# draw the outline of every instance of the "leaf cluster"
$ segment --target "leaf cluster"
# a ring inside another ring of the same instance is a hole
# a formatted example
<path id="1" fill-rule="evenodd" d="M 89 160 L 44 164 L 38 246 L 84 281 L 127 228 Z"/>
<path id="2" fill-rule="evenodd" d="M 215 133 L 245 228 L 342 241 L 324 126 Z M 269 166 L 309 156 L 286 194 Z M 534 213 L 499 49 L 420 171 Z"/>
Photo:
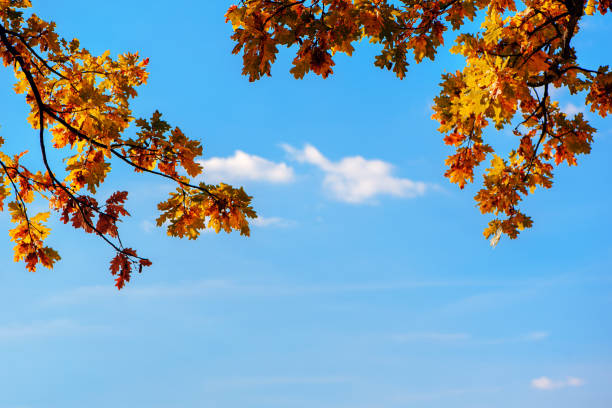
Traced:
<path id="1" fill-rule="evenodd" d="M 28 207 L 36 197 L 46 201 L 62 222 L 99 237 L 112 247 L 115 254 L 110 266 L 111 273 L 116 276 L 116 286 L 120 289 L 129 281 L 131 272 L 152 263 L 121 242 L 118 223 L 129 214 L 125 207 L 128 191 L 116 191 L 108 197 L 99 197 L 98 191 L 116 164 L 121 163 L 140 173 L 145 173 L 166 179 L 175 184 L 178 192 L 158 205 L 161 212 L 158 225 L 168 223 L 168 235 L 194 238 L 205 228 L 228 231 L 237 230 L 244 235 L 249 235 L 248 218 L 257 217 L 251 206 L 251 198 L 242 190 L 224 184 L 212 185 L 191 181 L 201 176 L 203 168 L 198 162 L 203 150 L 200 142 L 189 138 L 177 127 L 171 127 L 156 110 L 149 119 L 135 119 L 129 103 L 137 94 L 137 88 L 146 83 L 148 59 L 142 58 L 136 53 L 125 53 L 113 58 L 109 50 L 98 56 L 83 48 L 77 38 L 69 41 L 57 35 L 55 24 L 41 19 L 34 13 L 25 19 L 24 10 L 32 6 L 28 0 L 0 0 L 0 59 L 5 67 L 13 69 L 16 79 L 14 91 L 23 95 L 30 108 L 28 121 L 37 131 L 41 157 L 40 170 L 32 171 L 19 161 L 26 152 L 10 157 L 0 151 L 0 210 L 7 199 L 12 222 L 17 225 L 9 233 L 15 244 L 15 261 L 24 260 L 28 270 L 35 271 L 38 264 L 51 268 L 60 258 L 57 252 L 44 244 L 51 230 L 45 225 L 50 213 L 29 214 Z M 65 154 L 61 177 L 47 151 L 51 147 Z M 134 124 L 137 129 L 135 137 L 126 137 L 127 129 Z"/>
<path id="2" fill-rule="evenodd" d="M 298 79 L 311 71 L 325 78 L 333 72 L 335 52 L 353 53 L 355 43 L 365 39 L 382 47 L 373 65 L 391 70 L 401 79 L 405 77 L 409 59 L 419 63 L 425 58 L 435 59 L 437 47 L 444 44 L 444 35 L 449 29 L 459 30 L 466 21 L 474 19 L 478 10 L 484 14 L 481 30 L 475 33 L 460 32 L 451 52 L 464 56 L 466 64 L 463 70 L 442 75 L 441 94 L 435 98 L 432 118 L 438 121 L 444 142 L 456 150 L 446 161 L 446 178 L 462 187 L 474 181 L 474 170 L 490 157 L 491 166 L 485 171 L 482 188 L 475 197 L 481 211 L 495 216 L 483 233 L 495 245 L 503 233 L 514 239 L 520 230 L 532 226 L 532 220 L 519 209 L 520 202 L 539 187 L 551 188 L 554 168 L 564 163 L 571 166 L 577 165 L 577 156 L 590 153 L 596 131 L 580 113 L 568 118 L 551 95 L 552 88 L 567 88 L 572 94 L 583 93 L 589 110 L 603 117 L 612 112 L 612 73 L 608 66 L 586 67 L 581 65 L 572 40 L 579 31 L 582 20 L 596 13 L 605 14 L 612 10 L 611 0 L 525 0 L 518 7 L 514 0 L 244 0 L 228 9 L 226 17 L 234 29 L 235 53 L 243 53 L 244 73 L 252 81 L 269 74 L 279 45 L 296 48 L 296 55 L 291 72 Z M 518 141 L 506 160 L 497 156 L 485 130 L 490 126 L 500 130 L 519 123 L 511 130 Z"/>

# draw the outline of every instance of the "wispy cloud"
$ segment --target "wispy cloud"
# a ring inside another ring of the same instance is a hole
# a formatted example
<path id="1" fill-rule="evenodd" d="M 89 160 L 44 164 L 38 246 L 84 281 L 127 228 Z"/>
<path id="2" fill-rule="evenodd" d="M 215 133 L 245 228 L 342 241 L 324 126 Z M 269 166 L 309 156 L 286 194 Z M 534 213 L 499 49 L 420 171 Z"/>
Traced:
<path id="1" fill-rule="evenodd" d="M 50 296 L 42 300 L 42 304 L 46 306 L 54 306 L 71 304 L 88 303 L 94 300 L 117 299 L 137 299 L 163 297 L 203 296 L 209 294 L 221 292 L 219 291 L 235 290 L 236 286 L 233 282 L 224 280 L 203 280 L 201 281 L 162 285 L 152 285 L 144 287 L 129 287 L 121 291 L 117 291 L 112 285 L 104 285 L 80 287 Z"/>
<path id="2" fill-rule="evenodd" d="M 203 178 L 208 182 L 229 181 L 261 181 L 273 183 L 286 183 L 292 181 L 294 177 L 293 169 L 285 163 L 276 163 L 261 157 L 253 155 L 237 150 L 234 155 L 226 158 L 216 157 L 200 161 L 204 168 Z"/>
<path id="3" fill-rule="evenodd" d="M 155 223 L 152 222 L 148 220 L 143 220 L 140 224 L 141 229 L 146 233 L 148 234 L 152 232 L 155 228 L 156 227 Z"/>
<path id="4" fill-rule="evenodd" d="M 319 295 L 326 294 L 392 291 L 401 291 L 428 288 L 453 287 L 476 287 L 498 285 L 497 283 L 473 281 L 415 281 L 393 282 L 376 282 L 349 284 L 308 285 L 262 281 L 258 282 L 250 282 L 221 279 L 206 279 L 206 280 L 159 284 L 142 287 L 129 287 L 119 292 L 111 285 L 90 286 L 77 288 L 53 295 L 42 300 L 41 303 L 46 306 L 61 305 L 90 302 L 94 300 L 113 299 L 123 298 L 128 299 L 138 299 L 158 297 L 175 297 L 232 295 L 269 296 Z"/>
<path id="5" fill-rule="evenodd" d="M 481 343 L 486 344 L 497 344 L 520 343 L 527 343 L 544 341 L 550 337 L 550 333 L 545 331 L 535 331 L 528 333 L 511 337 L 505 337 L 489 339 L 485 339 L 481 340 Z"/>
<path id="6" fill-rule="evenodd" d="M 325 173 L 323 184 L 324 188 L 331 193 L 334 198 L 340 201 L 357 204 L 372 201 L 376 196 L 387 195 L 398 197 L 410 198 L 423 195 L 427 187 L 425 183 L 393 176 L 393 167 L 390 163 L 380 160 L 369 160 L 360 156 L 346 157 L 337 162 L 332 162 L 312 145 L 307 145 L 302 149 L 297 149 L 284 143 L 283 148 L 294 160 L 316 166 Z"/>
<path id="7" fill-rule="evenodd" d="M 448 333 L 426 332 L 422 332 L 420 333 L 410 333 L 393 335 L 392 339 L 398 342 L 404 343 L 405 342 L 453 342 L 469 340 L 472 336 L 466 333 Z"/>
<path id="8" fill-rule="evenodd" d="M 553 390 L 565 388 L 570 387 L 582 387 L 586 382 L 582 379 L 574 377 L 568 377 L 564 380 L 555 381 L 545 376 L 531 380 L 531 386 L 536 389 L 541 390 Z"/>
<path id="9" fill-rule="evenodd" d="M 535 331 L 537 332 L 532 332 L 518 338 L 520 342 L 521 341 L 539 341 L 544 340 L 550 337 L 550 333 L 545 331 Z"/>
<path id="10" fill-rule="evenodd" d="M 573 116 L 579 113 L 584 113 L 585 111 L 585 106 L 579 106 L 575 105 L 572 103 L 568 103 L 562 107 L 561 110 L 568 116 Z"/>
<path id="11" fill-rule="evenodd" d="M 443 343 L 463 343 L 468 344 L 490 345 L 512 343 L 522 343 L 543 341 L 549 337 L 549 332 L 539 331 L 512 337 L 498 338 L 484 338 L 474 336 L 468 333 L 460 332 L 456 333 L 448 332 L 424 332 L 404 333 L 392 335 L 391 339 L 397 342 L 403 343 L 412 342 Z"/>
<path id="12" fill-rule="evenodd" d="M 279 227 L 284 228 L 293 226 L 296 223 L 293 221 L 278 217 L 267 217 L 259 216 L 251 222 L 254 226 L 261 227 Z"/>
<path id="13" fill-rule="evenodd" d="M 478 395 L 494 393 L 499 393 L 503 391 L 503 387 L 491 387 L 489 388 L 467 388 L 441 389 L 429 391 L 408 391 L 404 390 L 398 393 L 389 395 L 382 401 L 384 401 L 383 405 L 373 405 L 377 407 L 380 406 L 412 406 L 420 402 L 448 399 L 455 399 L 458 397 L 465 395 Z"/>
<path id="14" fill-rule="evenodd" d="M 339 284 L 312 285 L 297 283 L 262 280 L 257 281 L 237 280 L 219 278 L 156 284 L 145 286 L 130 286 L 119 292 L 111 284 L 76 288 L 47 297 L 41 301 L 42 305 L 47 306 L 90 302 L 96 299 L 139 299 L 159 297 L 177 297 L 220 296 L 236 295 L 241 296 L 302 296 L 347 293 L 356 293 L 405 291 L 451 287 L 472 288 L 499 288 L 504 287 L 533 289 L 537 285 L 536 281 L 529 279 L 522 281 L 441 280 L 410 280 L 390 282 L 365 282 L 350 284 Z M 548 332 L 542 331 L 535 331 L 522 336 L 514 337 L 512 341 L 523 341 L 543 339 L 548 337 Z M 477 301 L 475 306 L 470 303 L 469 311 L 479 310 L 483 307 L 491 307 L 488 301 L 483 303 Z M 549 284 L 577 284 L 578 280 L 563 280 Z M 462 305 L 463 301 L 443 307 L 442 312 Z M 503 292 L 487 292 L 486 299 L 496 299 L 495 295 Z M 519 292 L 518 298 L 523 299 Z M 501 340 L 488 340 L 492 342 Z"/>
<path id="15" fill-rule="evenodd" d="M 88 326 L 82 325 L 74 321 L 66 319 L 56 319 L 57 320 L 31 322 L 27 324 L 12 325 L 0 326 L 0 340 L 20 340 L 52 336 L 67 335 L 86 332 L 97 332 L 105 329 L 99 326 Z"/>
<path id="16" fill-rule="evenodd" d="M 270 386 L 293 385 L 322 385 L 346 383 L 351 381 L 350 377 L 332 376 L 310 376 L 306 377 L 298 376 L 254 376 L 252 377 L 237 377 L 218 379 L 207 381 L 206 385 L 210 387 L 255 387 Z"/>
<path id="17" fill-rule="evenodd" d="M 98 285 L 100 286 L 85 286 L 72 289 L 52 295 L 42 300 L 43 306 L 51 306 L 69 304 L 85 303 L 94 300 L 115 295 L 120 296 L 118 291 L 109 285 L 107 286 Z"/>
<path id="18" fill-rule="evenodd" d="M 442 307 L 438 311 L 439 314 L 457 316 L 505 306 L 509 304 L 513 304 L 519 302 L 537 295 L 539 286 L 545 284 L 534 281 L 531 285 L 518 285 L 509 289 L 505 288 L 501 290 L 497 289 L 471 295 L 459 300 L 450 303 Z"/>

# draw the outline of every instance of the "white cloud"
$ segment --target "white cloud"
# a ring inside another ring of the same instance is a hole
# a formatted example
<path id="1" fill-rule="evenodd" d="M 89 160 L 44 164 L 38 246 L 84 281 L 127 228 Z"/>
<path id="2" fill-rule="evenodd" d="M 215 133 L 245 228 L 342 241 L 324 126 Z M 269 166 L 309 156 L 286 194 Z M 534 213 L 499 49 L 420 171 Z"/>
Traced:
<path id="1" fill-rule="evenodd" d="M 204 168 L 203 177 L 207 182 L 230 181 L 263 181 L 273 183 L 286 183 L 292 181 L 294 177 L 293 169 L 284 163 L 276 163 L 255 155 L 251 155 L 242 151 L 236 150 L 234 155 L 226 158 L 214 157 L 207 160 L 200 160 L 199 162 Z"/>
<path id="2" fill-rule="evenodd" d="M 583 386 L 585 383 L 586 382 L 582 379 L 574 377 L 568 377 L 568 378 L 566 381 L 566 382 L 568 386 L 577 387 Z"/>
<path id="3" fill-rule="evenodd" d="M 156 226 L 157 225 L 152 222 L 148 220 L 143 220 L 140 225 L 143 231 L 148 234 L 152 232 L 155 228 Z"/>
<path id="4" fill-rule="evenodd" d="M 582 379 L 574 377 L 568 377 L 564 380 L 555 381 L 547 377 L 544 376 L 539 378 L 533 379 L 531 382 L 531 386 L 536 389 L 541 390 L 552 390 L 565 388 L 570 387 L 579 387 L 584 385 L 585 381 Z"/>
<path id="5" fill-rule="evenodd" d="M 380 160 L 369 160 L 359 156 L 346 157 L 337 162 L 332 162 L 324 156 L 313 145 L 307 145 L 301 150 L 288 145 L 282 145 L 284 149 L 294 159 L 300 162 L 311 164 L 322 170 L 325 174 L 323 185 L 337 200 L 352 203 L 362 203 L 370 200 L 379 195 L 388 195 L 409 198 L 424 195 L 426 188 L 425 183 L 403 178 L 397 178 L 392 175 L 393 167 L 390 163 Z"/>
<path id="6" fill-rule="evenodd" d="M 579 113 L 584 113 L 585 111 L 585 106 L 577 106 L 571 103 L 567 103 L 561 110 L 568 116 L 573 116 Z"/>
<path id="7" fill-rule="evenodd" d="M 259 216 L 250 223 L 253 225 L 259 227 L 281 227 L 283 228 L 292 226 L 294 223 L 293 221 L 285 219 L 278 217 L 265 217 Z"/>

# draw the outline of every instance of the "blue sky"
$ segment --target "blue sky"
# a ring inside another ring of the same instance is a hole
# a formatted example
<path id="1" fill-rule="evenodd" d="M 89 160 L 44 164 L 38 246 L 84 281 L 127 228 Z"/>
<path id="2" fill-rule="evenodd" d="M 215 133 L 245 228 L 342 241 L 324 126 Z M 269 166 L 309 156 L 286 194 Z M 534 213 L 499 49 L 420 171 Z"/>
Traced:
<path id="1" fill-rule="evenodd" d="M 612 403 L 611 309 L 612 304 L 611 175 L 612 122 L 585 114 L 599 130 L 592 154 L 579 160 L 579 167 L 557 169 L 554 189 L 536 192 L 523 206 L 536 224 L 514 241 L 503 239 L 494 250 L 481 235 L 488 219 L 477 211 L 473 198 L 481 181 L 461 191 L 443 177 L 445 157 L 450 153 L 429 115 L 441 73 L 461 68 L 462 60 L 441 51 L 439 60 L 412 66 L 404 82 L 372 65 L 375 49 L 363 44 L 352 58 L 338 56 L 334 76 L 326 80 L 311 76 L 296 82 L 288 72 L 292 53 L 283 50 L 270 78 L 251 84 L 241 74 L 241 57 L 231 55 L 230 27 L 222 17 L 231 1 L 214 2 L 108 1 L 100 6 L 73 0 L 37 1 L 34 7 L 43 18 L 55 20 L 63 37 L 78 37 L 83 45 L 96 53 L 134 51 L 150 58 L 150 79 L 133 105 L 136 116 L 148 116 L 156 108 L 187 134 L 204 141 L 206 175 L 246 186 L 261 217 L 250 238 L 206 233 L 197 241 L 171 239 L 154 226 L 156 204 L 172 186 L 155 178 L 136 175 L 117 165 L 102 194 L 126 187 L 130 192 L 128 208 L 134 216 L 123 224 L 124 241 L 152 259 L 155 265 L 133 279 L 125 290 L 117 293 L 108 270 L 109 249 L 100 241 L 53 222 L 52 243 L 64 258 L 53 271 L 26 272 L 22 264 L 14 264 L 8 234 L 0 242 L 0 365 L 0 408 L 146 407 L 151 408 L 350 408 L 511 408 L 605 408 Z M 36 136 L 25 123 L 26 108 L 22 97 L 11 93 L 11 72 L 1 70 L 3 96 L 0 102 L 0 134 L 7 140 L 6 151 L 14 152 Z M 588 67 L 609 63 L 611 29 L 602 18 L 591 18 L 575 44 Z M 517 141 L 504 131 L 488 136 L 503 153 Z M 561 105 L 568 111 L 581 111 L 581 101 L 560 92 Z M 8 228 L 8 215 L 0 213 L 0 221 Z"/>

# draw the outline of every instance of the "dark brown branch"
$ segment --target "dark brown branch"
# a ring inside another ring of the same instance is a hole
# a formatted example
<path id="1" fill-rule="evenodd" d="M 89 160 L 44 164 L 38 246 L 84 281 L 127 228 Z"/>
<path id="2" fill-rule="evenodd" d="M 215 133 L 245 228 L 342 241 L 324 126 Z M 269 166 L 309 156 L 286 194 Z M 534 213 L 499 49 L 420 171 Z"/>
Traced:
<path id="1" fill-rule="evenodd" d="M 61 124 L 67 129 L 78 137 L 87 141 L 97 147 L 103 149 L 109 149 L 113 155 L 138 170 L 144 172 L 167 178 L 178 183 L 182 186 L 196 189 L 205 193 L 214 199 L 218 200 L 217 196 L 205 188 L 185 182 L 176 177 L 157 171 L 145 168 L 130 160 L 114 148 L 117 144 L 109 146 L 100 142 L 93 138 L 85 134 L 71 125 L 65 120 L 53 109 L 44 103 L 36 85 L 36 83 L 32 75 L 29 71 L 23 58 L 11 44 L 6 36 L 7 30 L 0 26 L 0 39 L 19 64 L 28 81 L 36 99 L 39 110 L 46 113 Z M 133 148 L 138 146 L 129 146 Z"/>
<path id="2" fill-rule="evenodd" d="M 35 81 L 23 58 L 7 39 L 4 27 L 0 26 L 0 39 L 8 50 L 16 60 L 29 83 L 37 103 L 39 116 L 39 139 L 42 157 L 45 167 L 54 184 L 67 194 L 70 199 L 75 202 L 78 209 L 85 224 L 100 237 L 119 253 L 121 253 L 130 258 L 134 259 L 147 260 L 127 252 L 125 248 L 121 248 L 106 237 L 106 235 L 96 228 L 86 215 L 83 209 L 83 204 L 80 199 L 75 196 L 56 176 L 50 166 L 46 152 L 46 147 L 44 141 L 44 130 L 45 128 L 44 115 L 46 105 L 43 103 L 42 98 Z"/>
<path id="3" fill-rule="evenodd" d="M 45 59 L 40 56 L 28 43 L 20 34 L 9 30 L 4 30 L 9 34 L 18 38 L 22 44 L 24 44 L 29 51 L 50 71 L 61 78 L 67 80 L 67 78 L 63 75 L 53 68 L 49 66 Z"/>
<path id="4" fill-rule="evenodd" d="M 286 4 L 280 7 L 263 22 L 262 27 L 262 31 L 264 31 L 267 24 L 270 20 L 278 15 L 287 9 L 300 4 L 302 4 L 307 0 L 302 0 L 298 1 L 294 1 L 296 2 Z"/>
<path id="5" fill-rule="evenodd" d="M 79 130 L 75 128 L 46 106 L 42 107 L 52 118 L 56 120 L 73 133 L 81 138 L 89 141 L 96 146 L 105 149 L 109 149 L 113 155 L 133 167 L 141 171 L 169 179 L 174 181 L 185 187 L 194 188 L 207 194 L 216 200 L 218 200 L 217 196 L 205 188 L 188 183 L 181 180 L 177 177 L 171 176 L 158 171 L 145 168 L 132 161 L 115 149 L 104 144 L 86 135 Z"/>
<path id="6" fill-rule="evenodd" d="M 540 145 L 548 133 L 548 110 L 545 108 L 548 97 L 548 84 L 546 84 L 544 90 L 544 94 L 542 99 L 539 105 L 542 105 L 543 115 L 543 122 L 540 136 L 534 150 L 526 169 L 526 172 L 523 180 L 526 181 L 530 174 L 536 159 Z"/>
<path id="7" fill-rule="evenodd" d="M 17 198 L 18 205 L 22 208 L 23 213 L 26 220 L 28 230 L 28 234 L 33 245 L 37 245 L 32 235 L 31 230 L 34 227 L 30 221 L 27 211 L 27 207 L 24 199 L 23 198 L 12 177 L 9 173 L 8 169 L 4 162 L 0 159 L 0 165 L 3 169 L 11 184 Z M 37 232 L 41 232 L 37 230 Z"/>

